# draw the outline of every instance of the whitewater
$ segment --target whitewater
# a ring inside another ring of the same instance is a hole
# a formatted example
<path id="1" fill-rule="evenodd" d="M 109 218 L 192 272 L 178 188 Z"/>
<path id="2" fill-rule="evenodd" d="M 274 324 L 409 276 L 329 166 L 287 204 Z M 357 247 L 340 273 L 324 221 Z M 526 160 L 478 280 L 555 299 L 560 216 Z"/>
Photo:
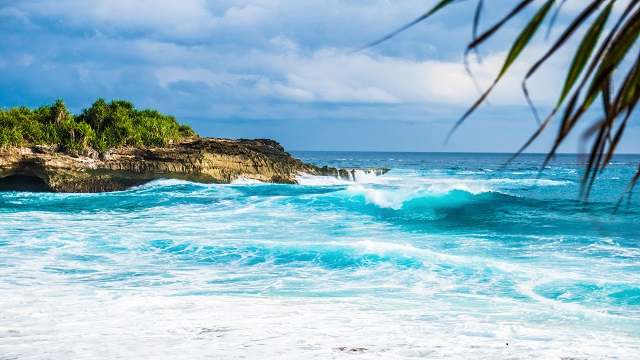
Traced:
<path id="1" fill-rule="evenodd" d="M 510 155 L 334 152 L 297 152 L 293 154 L 310 163 L 346 168 L 386 167 L 392 169 L 381 177 L 358 172 L 354 181 L 300 174 L 297 185 L 264 184 L 243 179 L 228 185 L 199 184 L 173 180 L 159 180 L 126 191 L 98 194 L 0 193 L 0 359 L 351 359 L 639 359 L 640 354 L 640 193 L 625 201 L 614 211 L 640 161 L 640 156 L 619 155 L 599 178 L 587 203 L 579 199 L 583 158 L 562 154 L 541 173 L 542 155 L 524 155 L 507 167 L 503 166 Z"/>

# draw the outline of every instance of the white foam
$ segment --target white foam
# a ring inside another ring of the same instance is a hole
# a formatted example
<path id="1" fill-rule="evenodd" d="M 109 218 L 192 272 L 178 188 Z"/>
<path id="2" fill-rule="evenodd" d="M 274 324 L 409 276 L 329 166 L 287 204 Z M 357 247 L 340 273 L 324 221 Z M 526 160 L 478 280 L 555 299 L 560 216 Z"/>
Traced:
<path id="1" fill-rule="evenodd" d="M 381 241 L 377 241 L 367 239 L 363 240 L 355 241 L 350 245 L 365 252 L 381 254 L 390 253 L 415 254 L 419 254 L 424 252 L 426 250 L 417 248 L 411 244 L 405 243 L 397 243 Z"/>
<path id="2" fill-rule="evenodd" d="M 393 176 L 376 176 L 369 174 L 364 174 L 356 177 L 356 182 L 345 182 L 349 186 L 348 191 L 353 194 L 362 194 L 368 202 L 384 208 L 400 209 L 406 201 L 419 197 L 439 196 L 456 191 L 463 191 L 475 195 L 492 192 L 510 194 L 512 190 L 523 187 L 552 186 L 564 186 L 571 183 L 567 181 L 547 179 L 534 179 L 530 178 L 518 179 L 503 178 L 487 179 L 448 177 L 425 177 L 415 173 L 404 174 Z"/>
<path id="3" fill-rule="evenodd" d="M 241 176 L 232 181 L 231 184 L 236 185 L 248 185 L 257 184 L 261 184 L 264 183 L 258 180 L 245 177 L 243 177 Z"/>
<path id="4" fill-rule="evenodd" d="M 350 185 L 347 191 L 352 195 L 363 195 L 367 203 L 374 204 L 382 208 L 388 208 L 398 210 L 403 206 L 406 201 L 419 196 L 420 190 L 421 189 L 401 188 L 382 189 L 363 186 L 362 184 Z"/>
<path id="5" fill-rule="evenodd" d="M 358 170 L 354 170 L 353 172 L 354 180 L 355 182 L 362 183 L 375 183 L 379 181 L 382 175 L 377 175 L 374 173 L 370 171 Z"/>
<path id="6" fill-rule="evenodd" d="M 516 185 L 532 187 L 539 186 L 563 186 L 571 184 L 571 181 L 559 180 L 545 179 L 525 178 L 521 179 L 502 178 L 486 180 L 490 183 L 501 185 Z"/>
<path id="7" fill-rule="evenodd" d="M 354 356 L 360 359 L 449 358 L 458 359 L 469 358 L 470 354 L 476 359 L 516 358 L 520 359 L 605 358 L 631 359 L 640 357 L 640 345 L 636 339 L 626 335 L 597 329 L 580 329 L 566 325 L 548 326 L 544 323 L 516 323 L 499 312 L 509 305 L 497 302 L 480 312 L 456 313 L 456 307 L 445 299 L 437 303 L 408 305 L 403 301 L 377 299 L 374 306 L 366 299 L 263 298 L 220 296 L 164 296 L 158 293 L 129 292 L 116 295 L 107 291 L 88 291 L 82 288 L 19 289 L 14 297 L 0 299 L 5 321 L 0 328 L 0 353 L 6 358 L 51 359 L 114 359 L 137 358 L 170 359 L 220 359 L 259 358 L 264 359 L 345 358 Z M 532 308 L 519 310 L 515 307 L 513 316 L 531 316 Z M 487 321 L 488 315 L 497 315 L 495 321 Z M 34 289 L 39 296 L 33 296 Z"/>
<path id="8" fill-rule="evenodd" d="M 130 188 L 130 190 L 144 189 L 160 187 L 164 187 L 182 185 L 197 184 L 192 182 L 184 180 L 172 179 L 157 179 L 159 180 L 154 180 L 138 186 Z"/>
<path id="9" fill-rule="evenodd" d="M 572 182 L 562 180 L 527 178 L 488 178 L 433 176 L 425 176 L 415 171 L 399 170 L 394 170 L 384 175 L 379 176 L 362 170 L 355 170 L 353 181 L 344 180 L 326 176 L 314 176 L 306 174 L 302 174 L 296 178 L 299 184 L 311 186 L 348 186 L 347 191 L 352 195 L 362 195 L 368 203 L 374 204 L 382 208 L 399 209 L 409 200 L 420 197 L 439 196 L 447 194 L 453 191 L 463 191 L 475 195 L 491 192 L 512 194 L 512 190 L 516 190 L 523 187 L 529 187 L 566 186 Z"/>
<path id="10" fill-rule="evenodd" d="M 330 186 L 347 185 L 353 183 L 350 181 L 339 179 L 335 177 L 329 176 L 320 176 L 305 174 L 299 174 L 296 178 L 297 183 L 301 185 L 312 186 Z"/>
<path id="11" fill-rule="evenodd" d="M 580 248 L 569 259 L 544 248 L 536 250 L 536 261 L 525 260 L 532 250 L 524 247 L 523 259 L 500 257 L 501 244 L 480 228 L 478 239 L 415 231 L 354 212 L 299 205 L 318 195 L 305 195 L 293 204 L 278 196 L 258 197 L 233 185 L 209 192 L 214 185 L 203 185 L 195 191 L 212 197 L 210 202 L 200 200 L 193 209 L 184 205 L 108 213 L 48 211 L 3 214 L 0 238 L 11 241 L 0 261 L 0 358 L 34 359 L 228 359 L 245 358 L 280 359 L 335 358 L 382 359 L 424 358 L 481 359 L 640 358 L 637 311 L 600 304 L 576 305 L 542 297 L 535 287 L 556 280 L 611 279 L 635 285 L 637 277 L 634 272 L 610 271 L 618 265 L 610 258 L 599 268 L 595 259 L 577 256 L 583 252 L 617 251 L 614 242 Z M 307 184 L 322 186 L 340 185 L 336 193 L 363 197 L 379 206 L 398 208 L 415 197 L 438 196 L 457 190 L 478 194 L 488 191 L 507 191 L 513 187 L 542 185 L 534 179 L 474 179 L 438 177 L 397 171 L 378 177 L 356 176 L 356 183 L 325 177 L 307 177 Z M 324 264 L 349 258 L 375 259 L 368 265 L 331 268 Z M 400 268 L 392 261 L 377 262 L 375 255 L 408 258 L 422 266 Z M 199 259 L 228 255 L 247 257 L 239 262 L 199 263 Z M 281 250 L 304 258 L 295 264 L 274 262 Z M 116 281 L 100 281 L 101 277 L 128 271 L 144 274 Z M 48 268 L 95 270 L 95 275 L 51 273 Z M 171 252 L 149 242 L 156 239 L 189 247 Z M 159 180 L 141 188 L 192 184 L 181 180 Z M 516 288 L 517 297 L 500 292 L 502 279 Z M 78 261 L 69 255 L 94 255 L 102 260 Z M 245 265 L 243 261 L 264 256 L 264 264 Z M 620 254 L 638 259 L 636 249 Z M 443 242 L 457 242 L 458 248 L 442 247 Z M 562 183 L 550 180 L 541 186 L 558 186 Z M 638 264 L 624 259 L 619 266 Z M 361 352 L 348 349 L 367 348 Z"/>
<path id="12" fill-rule="evenodd" d="M 495 188 L 491 187 L 490 184 L 484 181 L 475 181 L 460 179 L 433 179 L 417 178 L 400 182 L 387 178 L 377 184 L 367 183 L 352 183 L 347 190 L 351 195 L 362 195 L 367 203 L 374 204 L 382 208 L 388 208 L 398 210 L 408 201 L 413 199 L 427 197 L 436 197 L 448 194 L 454 191 L 463 191 L 475 195 L 490 192 L 498 192 Z"/>

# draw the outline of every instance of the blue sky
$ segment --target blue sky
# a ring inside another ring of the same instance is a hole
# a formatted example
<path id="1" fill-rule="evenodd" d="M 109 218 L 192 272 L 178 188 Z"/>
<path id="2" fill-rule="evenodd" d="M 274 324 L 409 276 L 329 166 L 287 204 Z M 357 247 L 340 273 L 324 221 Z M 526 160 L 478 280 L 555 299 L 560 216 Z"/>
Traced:
<path id="1" fill-rule="evenodd" d="M 472 2 L 462 3 L 378 47 L 355 54 L 349 52 L 408 21 L 432 5 L 434 1 L 395 0 L 217 0 L 140 0 L 136 1 L 116 0 L 0 0 L 0 106 L 37 106 L 61 98 L 76 112 L 99 97 L 132 100 L 137 106 L 158 108 L 193 126 L 201 135 L 223 137 L 271 137 L 293 150 L 485 151 L 510 152 L 516 150 L 536 127 L 520 91 L 520 77 L 545 43 L 541 35 L 489 102 L 460 129 L 446 146 L 442 142 L 454 122 L 478 93 L 461 64 L 463 49 L 471 33 Z M 483 62 L 472 60 L 472 67 L 481 84 L 486 85 L 494 76 L 521 20 L 516 20 L 482 50 Z M 561 54 L 531 82 L 533 97 L 543 110 L 554 100 L 569 53 Z M 493 0 L 486 14 L 488 21 L 507 10 L 512 1 Z M 531 148 L 534 152 L 547 151 L 553 130 Z M 569 0 L 560 24 L 580 6 L 580 0 Z M 579 150 L 578 140 L 570 139 L 562 151 L 572 152 Z M 624 152 L 640 152 L 640 145 L 627 142 L 621 146 Z M 630 127 L 628 137 L 638 137 L 638 127 Z"/>

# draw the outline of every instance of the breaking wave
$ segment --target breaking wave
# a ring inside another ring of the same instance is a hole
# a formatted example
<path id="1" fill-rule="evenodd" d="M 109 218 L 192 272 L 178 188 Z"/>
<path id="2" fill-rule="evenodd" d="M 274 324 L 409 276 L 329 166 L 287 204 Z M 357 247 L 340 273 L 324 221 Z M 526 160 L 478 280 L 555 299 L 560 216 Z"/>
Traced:
<path id="1" fill-rule="evenodd" d="M 300 174 L 297 185 L 259 183 L 243 178 L 231 184 L 202 184 L 176 180 L 159 180 L 120 192 L 96 194 L 36 194 L 24 192 L 0 193 L 0 294 L 6 326 L 0 328 L 0 348 L 20 350 L 3 354 L 11 358 L 94 358 L 116 345 L 131 350 L 143 343 L 141 356 L 168 354 L 164 358 L 179 358 L 189 348 L 194 358 L 220 355 L 221 346 L 228 352 L 219 358 L 262 357 L 266 349 L 272 352 L 267 358 L 339 357 L 341 347 L 368 348 L 361 356 L 397 358 L 434 357 L 464 358 L 473 352 L 479 358 L 637 358 L 640 353 L 640 307 L 638 226 L 640 211 L 634 203 L 611 216 L 612 203 L 602 200 L 602 196 L 624 188 L 634 166 L 605 178 L 597 199 L 587 203 L 578 200 L 577 166 L 564 165 L 538 180 L 536 164 L 526 163 L 514 172 L 498 170 L 502 160 L 487 156 L 387 154 L 378 162 L 373 154 L 334 155 L 343 166 L 389 166 L 389 161 L 402 166 L 380 176 L 357 172 L 348 180 Z M 67 349 L 95 349 L 96 356 L 74 356 Z M 41 344 L 58 344 L 43 354 Z M 50 318 L 62 319 L 53 328 Z"/>

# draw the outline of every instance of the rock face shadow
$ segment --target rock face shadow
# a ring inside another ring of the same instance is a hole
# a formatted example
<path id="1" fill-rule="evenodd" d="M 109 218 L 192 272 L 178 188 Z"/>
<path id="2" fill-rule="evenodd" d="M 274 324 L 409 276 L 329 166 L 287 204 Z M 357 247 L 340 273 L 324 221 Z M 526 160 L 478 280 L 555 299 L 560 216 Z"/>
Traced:
<path id="1" fill-rule="evenodd" d="M 12 175 L 0 179 L 0 191 L 17 191 L 40 192 L 53 192 L 53 190 L 41 179 L 35 176 L 21 175 Z"/>

